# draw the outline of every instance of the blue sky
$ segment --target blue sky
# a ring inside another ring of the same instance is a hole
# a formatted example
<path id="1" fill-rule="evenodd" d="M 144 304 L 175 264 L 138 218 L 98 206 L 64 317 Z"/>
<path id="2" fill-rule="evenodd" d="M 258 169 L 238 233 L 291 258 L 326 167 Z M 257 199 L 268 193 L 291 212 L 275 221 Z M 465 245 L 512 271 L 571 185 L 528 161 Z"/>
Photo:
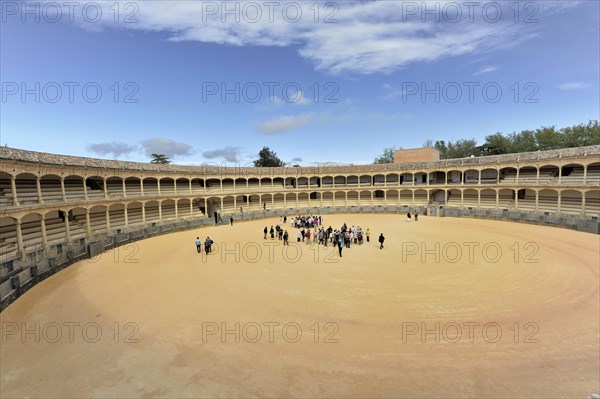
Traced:
<path id="1" fill-rule="evenodd" d="M 284 161 L 310 165 L 318 162 L 369 163 L 386 147 L 420 147 L 425 140 L 472 138 L 482 141 L 487 134 L 504 133 L 553 125 L 561 127 L 599 118 L 600 2 L 509 1 L 493 2 L 412 1 L 351 2 L 236 2 L 165 1 L 111 2 L 75 2 L 70 10 L 64 3 L 3 1 L 0 42 L 2 92 L 0 145 L 40 151 L 125 160 L 148 161 L 150 152 L 165 153 L 179 164 L 226 163 L 250 164 L 262 146 L 270 146 Z"/>

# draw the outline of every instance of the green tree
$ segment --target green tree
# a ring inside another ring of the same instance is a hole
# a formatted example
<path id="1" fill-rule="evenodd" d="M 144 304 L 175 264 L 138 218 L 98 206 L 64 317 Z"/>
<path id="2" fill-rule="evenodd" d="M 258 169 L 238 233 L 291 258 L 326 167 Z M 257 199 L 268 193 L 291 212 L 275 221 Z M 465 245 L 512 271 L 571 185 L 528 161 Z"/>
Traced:
<path id="1" fill-rule="evenodd" d="M 563 138 L 560 132 L 556 130 L 554 126 L 550 127 L 541 127 L 535 131 L 535 136 L 537 144 L 538 150 L 549 150 L 553 149 L 564 148 L 563 142 L 564 142 Z"/>
<path id="2" fill-rule="evenodd" d="M 434 145 L 434 148 L 438 150 L 440 154 L 440 159 L 447 159 L 447 155 L 448 150 L 446 144 L 444 140 L 440 140 L 442 141 L 436 141 Z"/>
<path id="3" fill-rule="evenodd" d="M 477 143 L 475 139 L 460 139 L 453 143 L 451 142 L 448 143 L 448 148 L 447 155 L 448 159 L 470 157 L 471 155 L 475 155 L 479 154 Z"/>
<path id="4" fill-rule="evenodd" d="M 380 164 L 393 163 L 394 161 L 394 154 L 395 148 L 391 147 L 387 147 L 389 148 L 384 148 L 383 153 L 379 156 L 375 158 L 374 163 L 375 164 Z"/>
<path id="5" fill-rule="evenodd" d="M 485 143 L 479 147 L 479 155 L 497 155 L 506 154 L 511 152 L 511 143 L 510 139 L 506 137 L 501 133 L 494 133 L 496 134 L 486 136 Z"/>
<path id="6" fill-rule="evenodd" d="M 170 164 L 171 162 L 167 156 L 163 154 L 158 154 L 154 153 L 152 154 L 151 155 L 152 159 L 150 162 L 150 163 L 155 164 Z"/>
<path id="7" fill-rule="evenodd" d="M 268 147 L 264 146 L 258 154 L 258 158 L 254 162 L 254 167 L 280 167 L 284 166 L 284 162 L 279 158 L 278 159 L 277 154 Z"/>

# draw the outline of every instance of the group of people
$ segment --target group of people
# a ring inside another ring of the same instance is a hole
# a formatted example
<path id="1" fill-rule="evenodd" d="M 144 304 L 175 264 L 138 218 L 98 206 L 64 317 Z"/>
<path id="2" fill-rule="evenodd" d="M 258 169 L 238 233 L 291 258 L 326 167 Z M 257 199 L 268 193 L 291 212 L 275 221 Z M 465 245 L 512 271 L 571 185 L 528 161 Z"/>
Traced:
<path id="1" fill-rule="evenodd" d="M 322 225 L 322 216 L 316 216 L 310 215 L 306 216 L 300 215 L 297 217 L 292 218 L 291 223 L 291 227 L 296 228 L 313 228 L 318 227 Z M 285 219 L 284 222 L 285 224 Z"/>
<path id="2" fill-rule="evenodd" d="M 266 225 L 263 231 L 264 235 L 264 239 L 267 239 L 267 236 L 269 233 L 272 240 L 277 236 L 278 239 L 283 241 L 284 246 L 285 245 L 289 245 L 289 235 L 287 231 L 282 228 L 278 225 L 276 225 L 274 229 L 273 225 L 269 230 Z"/>
<path id="3" fill-rule="evenodd" d="M 414 219 L 417 223 L 419 214 L 417 210 L 415 210 L 414 213 Z M 408 212 L 407 213 L 407 221 L 410 222 L 411 220 L 411 215 L 410 211 Z"/>
<path id="4" fill-rule="evenodd" d="M 212 244 L 215 242 L 209 237 L 207 237 L 204 243 L 204 249 L 207 254 L 212 252 Z M 202 241 L 198 236 L 195 241 L 196 248 L 198 253 L 202 253 Z"/>

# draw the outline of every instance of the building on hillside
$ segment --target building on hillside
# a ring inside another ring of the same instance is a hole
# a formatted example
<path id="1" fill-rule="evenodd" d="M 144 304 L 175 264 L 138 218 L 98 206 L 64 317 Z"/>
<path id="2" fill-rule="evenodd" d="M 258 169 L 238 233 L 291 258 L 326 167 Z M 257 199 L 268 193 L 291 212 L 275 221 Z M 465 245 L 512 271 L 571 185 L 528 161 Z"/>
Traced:
<path id="1" fill-rule="evenodd" d="M 436 148 L 426 148 L 402 149 L 394 151 L 394 163 L 397 164 L 412 162 L 425 162 L 436 161 L 440 160 L 440 153 Z"/>

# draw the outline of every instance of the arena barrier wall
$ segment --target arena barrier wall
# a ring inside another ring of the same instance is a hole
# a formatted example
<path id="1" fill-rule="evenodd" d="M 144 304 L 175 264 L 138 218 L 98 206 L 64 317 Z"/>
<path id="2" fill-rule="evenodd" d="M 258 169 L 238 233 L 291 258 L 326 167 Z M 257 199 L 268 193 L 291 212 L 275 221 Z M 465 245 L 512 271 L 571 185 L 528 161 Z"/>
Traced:
<path id="1" fill-rule="evenodd" d="M 164 234 L 194 229 L 214 225 L 214 219 L 204 217 L 196 219 L 157 223 L 124 232 L 120 230 L 109 236 L 102 235 L 69 243 L 56 244 L 27 254 L 22 258 L 0 263 L 0 312 L 35 285 L 40 282 L 76 262 L 87 259 L 92 263 L 94 258 L 111 249 L 130 244 L 136 241 Z M 250 212 L 232 215 L 234 222 L 249 221 L 286 215 L 311 214 L 382 213 L 403 215 L 410 211 L 418 210 L 421 215 L 439 217 L 467 217 L 525 223 L 565 228 L 600 235 L 600 221 L 595 217 L 583 219 L 572 216 L 555 216 L 543 213 L 521 212 L 435 206 L 416 206 L 418 207 L 395 206 L 323 208 L 307 208 Z M 220 224 L 225 225 L 229 224 L 229 214 Z"/>

